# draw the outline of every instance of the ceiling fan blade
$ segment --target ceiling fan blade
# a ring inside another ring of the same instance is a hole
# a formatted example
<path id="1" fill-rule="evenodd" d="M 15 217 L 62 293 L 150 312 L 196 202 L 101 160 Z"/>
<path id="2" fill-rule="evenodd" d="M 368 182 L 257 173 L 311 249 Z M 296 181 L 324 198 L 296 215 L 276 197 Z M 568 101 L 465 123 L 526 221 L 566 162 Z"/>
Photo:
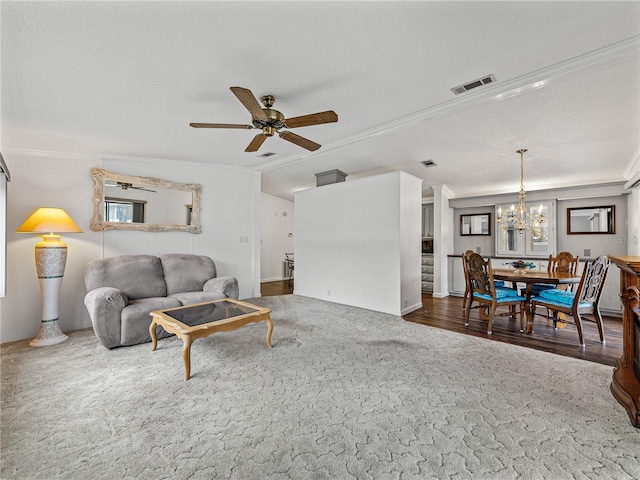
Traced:
<path id="1" fill-rule="evenodd" d="M 251 91 L 247 89 L 240 87 L 230 87 L 231 90 L 250 113 L 251 113 L 252 117 L 266 121 L 269 119 Z"/>
<path id="2" fill-rule="evenodd" d="M 245 150 L 245 152 L 253 152 L 257 151 L 264 142 L 266 140 L 267 136 L 262 134 L 257 134 Z"/>
<path id="3" fill-rule="evenodd" d="M 251 129 L 255 127 L 249 125 L 235 124 L 208 123 L 190 123 L 190 126 L 194 128 L 218 128 L 241 129 Z"/>
<path id="4" fill-rule="evenodd" d="M 278 132 L 280 137 L 288 141 L 308 150 L 313 151 L 318 149 L 322 146 L 314 142 L 296 134 L 288 131 L 284 131 L 282 132 Z"/>
<path id="5" fill-rule="evenodd" d="M 286 119 L 285 122 L 287 128 L 294 128 L 314 125 L 337 122 L 338 120 L 338 116 L 334 111 L 330 110 L 328 111 L 322 112 Z"/>

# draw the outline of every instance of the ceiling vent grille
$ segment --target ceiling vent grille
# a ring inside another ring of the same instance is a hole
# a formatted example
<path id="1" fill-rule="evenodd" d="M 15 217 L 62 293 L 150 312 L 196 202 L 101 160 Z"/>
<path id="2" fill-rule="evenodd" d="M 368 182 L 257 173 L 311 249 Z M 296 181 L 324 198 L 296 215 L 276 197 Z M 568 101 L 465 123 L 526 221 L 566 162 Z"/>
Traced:
<path id="1" fill-rule="evenodd" d="M 432 160 L 427 160 L 419 162 L 426 168 L 432 167 L 438 165 Z"/>
<path id="2" fill-rule="evenodd" d="M 273 152 L 268 152 L 257 156 L 260 157 L 264 158 L 269 157 L 277 154 Z"/>
<path id="3" fill-rule="evenodd" d="M 489 75 L 485 76 L 478 79 L 456 87 L 450 89 L 456 95 L 463 93 L 470 90 L 490 83 L 495 83 L 496 81 L 494 74 Z"/>

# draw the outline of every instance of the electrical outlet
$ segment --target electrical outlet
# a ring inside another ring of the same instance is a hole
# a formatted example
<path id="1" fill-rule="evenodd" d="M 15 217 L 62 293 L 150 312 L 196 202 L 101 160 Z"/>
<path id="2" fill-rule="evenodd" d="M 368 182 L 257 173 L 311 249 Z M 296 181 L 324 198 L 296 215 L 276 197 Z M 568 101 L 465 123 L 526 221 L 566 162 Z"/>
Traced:
<path id="1" fill-rule="evenodd" d="M 327 292 L 327 296 L 330 297 L 331 296 L 331 292 L 330 288 Z"/>
<path id="2" fill-rule="evenodd" d="M 481 248 L 482 247 L 478 246 L 476 248 L 476 253 L 480 254 L 481 252 Z"/>
<path id="3" fill-rule="evenodd" d="M 584 249 L 584 256 L 586 257 L 590 257 L 591 255 L 591 249 Z"/>

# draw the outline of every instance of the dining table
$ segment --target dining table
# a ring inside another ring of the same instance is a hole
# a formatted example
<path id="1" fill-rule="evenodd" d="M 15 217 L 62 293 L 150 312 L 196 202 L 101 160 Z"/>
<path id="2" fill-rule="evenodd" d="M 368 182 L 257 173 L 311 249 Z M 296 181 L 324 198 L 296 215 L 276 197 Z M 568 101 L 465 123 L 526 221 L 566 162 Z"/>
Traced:
<path id="1" fill-rule="evenodd" d="M 564 272 L 552 272 L 540 270 L 522 270 L 510 268 L 512 269 L 492 269 L 494 280 L 499 280 L 511 282 L 514 289 L 517 289 L 517 283 L 523 283 L 526 285 L 525 294 L 526 333 L 532 333 L 533 329 L 533 312 L 531 298 L 532 296 L 533 284 L 542 284 L 563 285 L 576 284 L 580 282 L 582 276 L 577 276 L 573 274 Z"/>

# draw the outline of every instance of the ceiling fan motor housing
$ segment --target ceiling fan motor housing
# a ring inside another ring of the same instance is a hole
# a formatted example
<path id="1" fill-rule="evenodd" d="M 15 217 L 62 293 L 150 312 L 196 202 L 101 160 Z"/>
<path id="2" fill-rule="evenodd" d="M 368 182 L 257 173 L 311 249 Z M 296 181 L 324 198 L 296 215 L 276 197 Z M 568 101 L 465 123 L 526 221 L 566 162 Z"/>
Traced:
<path id="1" fill-rule="evenodd" d="M 269 127 L 276 130 L 285 127 L 285 119 L 284 115 L 280 112 L 273 109 L 266 108 L 262 109 L 265 113 L 267 117 L 266 121 L 262 119 L 253 118 L 252 123 L 254 127 L 264 129 L 265 127 Z"/>

